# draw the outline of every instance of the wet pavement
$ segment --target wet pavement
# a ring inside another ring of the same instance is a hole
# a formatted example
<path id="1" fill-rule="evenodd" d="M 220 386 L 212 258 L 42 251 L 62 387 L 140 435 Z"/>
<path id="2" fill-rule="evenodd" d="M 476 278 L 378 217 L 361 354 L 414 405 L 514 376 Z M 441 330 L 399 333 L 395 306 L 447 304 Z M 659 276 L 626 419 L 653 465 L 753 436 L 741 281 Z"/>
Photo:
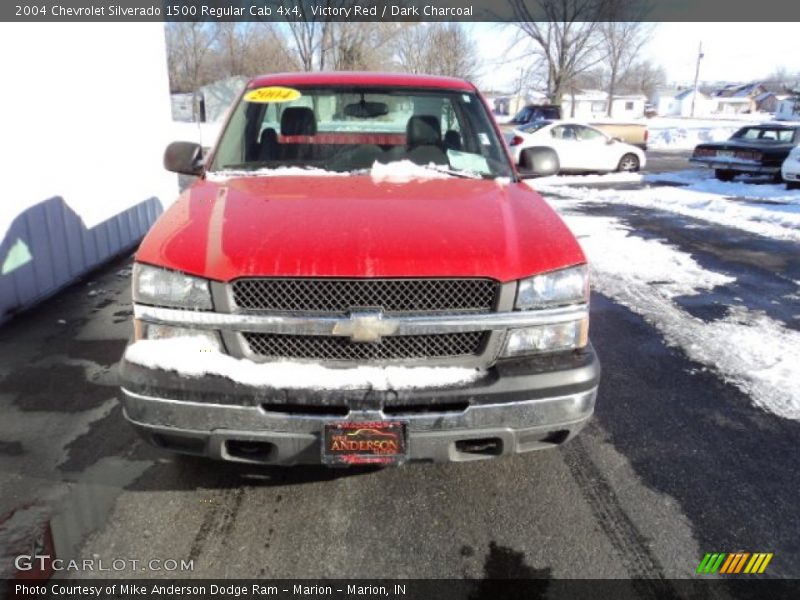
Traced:
<path id="1" fill-rule="evenodd" d="M 595 419 L 576 439 L 557 449 L 504 459 L 453 465 L 408 465 L 398 469 L 330 470 L 319 467 L 279 468 L 234 465 L 169 455 L 144 444 L 124 422 L 118 402 L 116 364 L 131 330 L 128 279 L 129 259 L 122 259 L 0 328 L 0 571 L 11 573 L 14 556 L 51 543 L 60 558 L 192 560 L 194 569 L 178 573 L 125 568 L 114 575 L 217 577 L 600 577 L 691 578 L 705 551 L 775 552 L 768 575 L 800 578 L 800 506 L 796 501 L 800 475 L 795 466 L 800 424 L 760 411 L 747 395 L 667 345 L 653 325 L 608 297 L 593 295 L 591 335 L 604 367 Z M 715 307 L 738 303 L 763 310 L 792 329 L 797 329 L 798 302 L 788 284 L 800 280 L 800 247 L 720 227 L 689 223 L 686 218 L 633 207 L 596 205 L 582 209 L 587 214 L 616 216 L 642 236 L 667 240 L 707 267 L 736 277 L 736 283 L 684 301 L 687 311 L 705 319 L 715 319 Z"/>

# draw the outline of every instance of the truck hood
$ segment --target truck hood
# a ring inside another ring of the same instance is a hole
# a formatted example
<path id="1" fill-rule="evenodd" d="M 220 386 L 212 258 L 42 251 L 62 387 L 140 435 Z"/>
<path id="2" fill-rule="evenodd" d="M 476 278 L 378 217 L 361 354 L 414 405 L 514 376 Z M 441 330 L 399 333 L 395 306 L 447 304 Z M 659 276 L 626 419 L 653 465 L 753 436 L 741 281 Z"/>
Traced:
<path id="1" fill-rule="evenodd" d="M 455 178 L 417 180 L 401 183 L 377 182 L 368 175 L 239 177 L 221 182 L 199 180 L 162 215 L 141 243 L 136 260 L 220 281 L 249 276 L 314 277 L 488 277 L 504 282 L 586 261 L 580 247 L 562 221 L 540 196 L 523 183 Z"/>

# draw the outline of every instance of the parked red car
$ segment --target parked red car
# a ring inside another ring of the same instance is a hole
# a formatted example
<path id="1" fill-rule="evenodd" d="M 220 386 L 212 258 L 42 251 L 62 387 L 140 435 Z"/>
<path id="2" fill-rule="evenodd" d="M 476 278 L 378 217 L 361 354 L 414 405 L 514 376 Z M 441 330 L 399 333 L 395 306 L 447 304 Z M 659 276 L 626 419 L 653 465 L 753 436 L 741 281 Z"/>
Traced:
<path id="1" fill-rule="evenodd" d="M 485 102 L 473 84 L 453 78 L 352 72 L 268 75 L 251 81 L 230 115 L 218 143 L 203 160 L 198 145 L 176 141 L 165 152 L 165 167 L 200 177 L 156 223 L 139 247 L 133 272 L 134 336 L 120 364 L 125 417 L 152 443 L 169 450 L 249 463 L 397 464 L 406 460 L 467 461 L 554 447 L 577 433 L 593 412 L 600 368 L 588 337 L 589 297 L 587 260 L 573 235 L 541 197 L 520 181 Z"/>

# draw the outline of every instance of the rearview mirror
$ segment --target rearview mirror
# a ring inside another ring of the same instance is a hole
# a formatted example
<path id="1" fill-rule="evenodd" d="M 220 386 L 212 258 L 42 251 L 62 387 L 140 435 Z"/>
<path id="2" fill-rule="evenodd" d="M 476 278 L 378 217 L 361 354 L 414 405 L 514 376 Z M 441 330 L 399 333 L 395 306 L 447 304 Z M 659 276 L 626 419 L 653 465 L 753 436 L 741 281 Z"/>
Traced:
<path id="1" fill-rule="evenodd" d="M 543 176 L 556 175 L 560 168 L 557 154 L 552 148 L 546 147 L 534 147 L 521 150 L 520 158 L 520 170 L 524 175 Z"/>
<path id="2" fill-rule="evenodd" d="M 165 151 L 163 160 L 164 168 L 172 172 L 189 175 L 201 175 L 203 168 L 203 152 L 200 145 L 192 142 L 187 142 L 180 141 L 169 144 Z"/>
<path id="3" fill-rule="evenodd" d="M 360 103 L 352 103 L 345 106 L 344 111 L 345 116 L 350 117 L 363 119 L 370 118 L 374 118 L 388 114 L 388 106 L 386 103 L 376 102 L 367 102 L 362 100 Z"/>

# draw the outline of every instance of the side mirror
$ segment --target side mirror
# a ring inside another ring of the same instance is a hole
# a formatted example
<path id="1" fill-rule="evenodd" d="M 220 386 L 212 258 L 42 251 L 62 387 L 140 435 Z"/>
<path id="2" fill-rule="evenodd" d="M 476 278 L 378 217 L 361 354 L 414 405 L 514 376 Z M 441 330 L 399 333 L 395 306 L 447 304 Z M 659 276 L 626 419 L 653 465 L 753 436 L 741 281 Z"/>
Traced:
<path id="1" fill-rule="evenodd" d="M 524 175 L 543 176 L 556 175 L 560 168 L 558 157 L 556 153 L 552 148 L 546 147 L 535 147 L 522 150 L 520 156 L 520 170 Z"/>
<path id="2" fill-rule="evenodd" d="M 185 142 L 179 141 L 169 144 L 165 151 L 163 163 L 166 170 L 182 174 L 198 176 L 203 172 L 203 152 L 200 145 L 192 142 Z"/>

